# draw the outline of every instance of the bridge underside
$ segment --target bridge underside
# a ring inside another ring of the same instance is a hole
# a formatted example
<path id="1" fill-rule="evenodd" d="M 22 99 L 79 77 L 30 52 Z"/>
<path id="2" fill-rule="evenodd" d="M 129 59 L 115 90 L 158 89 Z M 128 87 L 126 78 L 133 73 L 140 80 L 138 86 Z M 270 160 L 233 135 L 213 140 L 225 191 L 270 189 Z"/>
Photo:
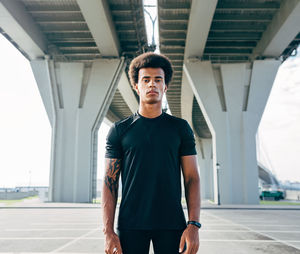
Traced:
<path id="1" fill-rule="evenodd" d="M 222 203 L 257 203 L 259 198 L 256 194 L 258 177 L 255 142 L 255 134 L 275 77 L 279 64 L 292 54 L 300 42 L 300 15 L 300 0 L 239 0 L 235 1 L 229 0 L 158 0 L 159 45 L 160 52 L 168 56 L 174 66 L 174 76 L 168 91 L 167 98 L 170 110 L 173 115 L 187 119 L 194 131 L 196 137 L 202 184 L 203 196 L 217 200 L 219 190 Z M 96 193 L 97 147 L 97 133 L 104 116 L 113 122 L 131 115 L 138 107 L 138 97 L 129 84 L 127 73 L 130 60 L 139 54 L 154 49 L 148 45 L 144 16 L 143 0 L 107 0 L 103 1 L 67 0 L 42 1 L 36 0 L 1 0 L 0 5 L 0 31 L 30 62 L 53 130 L 52 143 L 50 190 L 52 201 L 91 202 Z M 217 169 L 217 163 L 221 168 Z"/>

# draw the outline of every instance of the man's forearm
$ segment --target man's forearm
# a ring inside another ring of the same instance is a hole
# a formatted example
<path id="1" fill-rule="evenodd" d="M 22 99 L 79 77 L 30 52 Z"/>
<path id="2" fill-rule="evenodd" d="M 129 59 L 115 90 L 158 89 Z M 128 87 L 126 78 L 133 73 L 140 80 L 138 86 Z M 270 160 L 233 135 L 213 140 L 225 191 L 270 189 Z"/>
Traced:
<path id="1" fill-rule="evenodd" d="M 189 179 L 185 182 L 185 194 L 187 203 L 188 213 L 189 220 L 199 221 L 200 219 L 201 198 L 200 195 L 200 178 L 198 177 L 194 177 Z"/>
<path id="2" fill-rule="evenodd" d="M 103 220 L 104 227 L 103 229 L 104 233 L 112 233 L 114 230 L 114 220 L 117 201 L 118 195 L 118 183 L 120 172 L 121 161 L 118 159 L 106 159 L 106 167 L 105 165 L 106 170 L 104 182 L 103 187 L 102 198 Z"/>
<path id="3" fill-rule="evenodd" d="M 114 220 L 116 207 L 117 201 L 117 197 L 112 196 L 110 191 L 104 184 L 102 195 L 102 200 L 103 220 L 103 229 L 104 233 L 109 233 L 114 231 Z"/>

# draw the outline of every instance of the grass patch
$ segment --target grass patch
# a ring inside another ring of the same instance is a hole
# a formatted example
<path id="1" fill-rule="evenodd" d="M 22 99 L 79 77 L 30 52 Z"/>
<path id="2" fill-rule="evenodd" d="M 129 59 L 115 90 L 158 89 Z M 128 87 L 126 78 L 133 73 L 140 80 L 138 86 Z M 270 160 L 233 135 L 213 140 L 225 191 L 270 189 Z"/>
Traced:
<path id="1" fill-rule="evenodd" d="M 27 197 L 22 199 L 12 200 L 0 200 L 0 203 L 5 205 L 8 206 L 13 205 L 17 203 L 23 202 L 24 200 L 28 200 L 33 199 L 39 197 L 37 196 L 30 196 L 32 197 Z"/>
<path id="2" fill-rule="evenodd" d="M 261 203 L 259 204 L 264 205 L 285 205 L 283 206 L 288 205 L 300 205 L 300 202 L 289 202 L 273 201 L 263 200 L 259 202 Z"/>

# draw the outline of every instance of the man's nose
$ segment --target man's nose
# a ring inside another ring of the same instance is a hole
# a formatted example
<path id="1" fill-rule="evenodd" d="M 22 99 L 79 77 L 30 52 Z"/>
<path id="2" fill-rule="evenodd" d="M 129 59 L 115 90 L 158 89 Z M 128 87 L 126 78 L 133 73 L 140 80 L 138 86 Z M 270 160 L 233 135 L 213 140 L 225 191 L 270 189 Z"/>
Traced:
<path id="1" fill-rule="evenodd" d="M 151 79 L 149 83 L 150 88 L 151 87 L 156 86 L 156 84 L 155 80 L 153 80 Z"/>

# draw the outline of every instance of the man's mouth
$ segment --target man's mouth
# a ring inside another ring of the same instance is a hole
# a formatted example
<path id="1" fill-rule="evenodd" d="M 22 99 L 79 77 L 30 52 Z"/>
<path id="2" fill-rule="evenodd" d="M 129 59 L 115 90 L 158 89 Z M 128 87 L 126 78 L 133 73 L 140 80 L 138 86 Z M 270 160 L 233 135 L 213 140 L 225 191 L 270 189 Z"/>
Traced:
<path id="1" fill-rule="evenodd" d="M 147 94 L 157 94 L 159 93 L 153 90 L 152 91 L 148 91 Z"/>

